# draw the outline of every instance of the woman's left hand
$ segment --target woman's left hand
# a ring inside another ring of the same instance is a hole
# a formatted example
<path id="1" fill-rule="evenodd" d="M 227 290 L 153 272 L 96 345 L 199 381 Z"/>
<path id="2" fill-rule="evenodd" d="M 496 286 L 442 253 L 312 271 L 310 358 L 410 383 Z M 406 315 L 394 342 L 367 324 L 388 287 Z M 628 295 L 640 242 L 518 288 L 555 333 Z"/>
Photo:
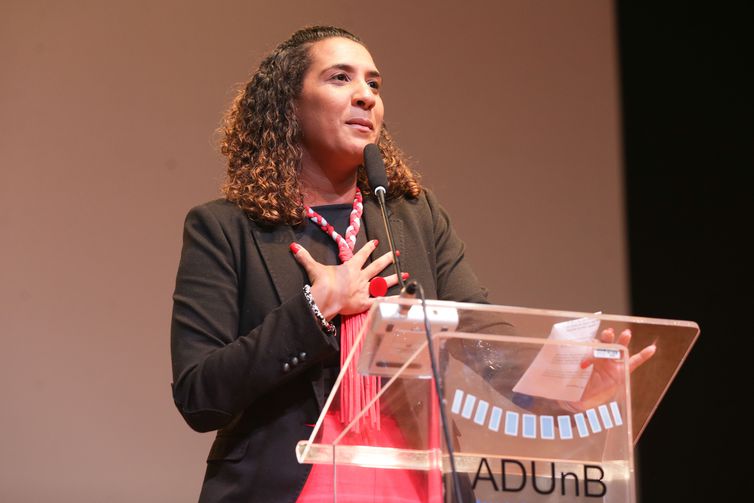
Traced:
<path id="1" fill-rule="evenodd" d="M 581 401 L 568 403 L 569 408 L 573 408 L 580 411 L 602 404 L 612 398 L 619 386 L 623 385 L 625 373 L 622 361 L 590 357 L 586 357 L 581 363 L 582 368 L 593 366 L 592 374 L 584 390 Z M 634 371 L 649 360 L 656 353 L 656 346 L 652 343 L 628 358 L 629 372 Z M 632 336 L 631 331 L 627 329 L 623 330 L 617 338 L 612 328 L 607 328 L 601 332 L 598 338 L 601 343 L 616 343 L 628 347 Z"/>

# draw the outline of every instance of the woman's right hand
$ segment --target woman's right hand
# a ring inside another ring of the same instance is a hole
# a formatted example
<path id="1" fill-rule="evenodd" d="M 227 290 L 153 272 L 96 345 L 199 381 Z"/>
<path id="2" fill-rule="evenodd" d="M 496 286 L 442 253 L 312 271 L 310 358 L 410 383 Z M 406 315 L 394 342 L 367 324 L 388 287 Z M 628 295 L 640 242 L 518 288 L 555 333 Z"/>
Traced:
<path id="1" fill-rule="evenodd" d="M 346 262 L 335 266 L 330 266 L 322 264 L 313 259 L 307 250 L 296 243 L 291 243 L 290 248 L 296 260 L 305 270 L 311 283 L 311 291 L 314 301 L 325 318 L 329 320 L 339 314 L 354 314 L 363 312 L 369 309 L 375 300 L 369 296 L 369 281 L 393 262 L 393 256 L 389 251 L 364 267 L 368 257 L 377 248 L 378 240 L 372 240 L 367 243 Z M 384 278 L 388 287 L 398 284 L 397 274 L 393 274 Z"/>

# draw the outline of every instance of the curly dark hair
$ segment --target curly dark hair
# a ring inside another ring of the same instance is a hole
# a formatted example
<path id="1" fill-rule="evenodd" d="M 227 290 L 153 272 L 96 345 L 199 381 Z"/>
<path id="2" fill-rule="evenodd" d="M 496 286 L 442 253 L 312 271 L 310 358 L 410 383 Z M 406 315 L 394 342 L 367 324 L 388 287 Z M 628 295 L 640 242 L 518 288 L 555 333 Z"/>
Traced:
<path id="1" fill-rule="evenodd" d="M 328 26 L 314 26 L 297 31 L 262 61 L 258 69 L 238 93 L 223 121 L 221 151 L 228 159 L 227 176 L 222 188 L 226 198 L 245 210 L 254 221 L 270 225 L 284 224 L 297 225 L 305 220 L 302 194 L 298 177 L 302 152 L 300 144 L 300 127 L 295 114 L 294 101 L 301 93 L 304 76 L 310 65 L 309 48 L 314 42 L 335 37 L 346 38 L 364 45 L 359 38 L 344 29 Z M 417 197 L 421 192 L 418 176 L 408 166 L 403 154 L 397 147 L 383 123 L 378 142 L 384 160 L 389 183 L 388 197 Z M 370 193 L 370 189 L 364 168 L 360 165 L 357 176 L 357 184 L 364 194 Z"/>

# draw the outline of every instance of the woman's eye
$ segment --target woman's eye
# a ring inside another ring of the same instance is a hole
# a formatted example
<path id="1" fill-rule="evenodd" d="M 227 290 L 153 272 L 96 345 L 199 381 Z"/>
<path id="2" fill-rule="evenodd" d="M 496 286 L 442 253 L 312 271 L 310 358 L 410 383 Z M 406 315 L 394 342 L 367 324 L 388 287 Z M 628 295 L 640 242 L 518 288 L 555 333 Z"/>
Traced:
<path id="1" fill-rule="evenodd" d="M 381 83 L 377 81 L 371 81 L 367 84 L 371 87 L 376 90 L 380 89 L 381 85 Z"/>
<path id="2" fill-rule="evenodd" d="M 348 76 L 345 74 L 344 74 L 340 73 L 342 74 L 337 74 L 333 76 L 333 79 L 338 80 L 344 82 L 348 81 Z"/>

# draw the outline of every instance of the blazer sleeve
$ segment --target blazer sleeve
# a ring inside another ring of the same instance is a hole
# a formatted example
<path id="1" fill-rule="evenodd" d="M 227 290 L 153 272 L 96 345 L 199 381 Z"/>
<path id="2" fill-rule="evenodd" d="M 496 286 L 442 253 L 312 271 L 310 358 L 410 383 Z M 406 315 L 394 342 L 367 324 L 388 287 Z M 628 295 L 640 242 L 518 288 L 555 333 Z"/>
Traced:
<path id="1" fill-rule="evenodd" d="M 465 245 L 454 231 L 447 213 L 439 204 L 431 191 L 425 191 L 428 205 L 432 218 L 435 254 L 435 264 L 436 284 L 438 299 L 460 302 L 481 303 L 487 303 L 487 290 L 481 286 L 468 261 L 465 256 Z"/>
<path id="2" fill-rule="evenodd" d="M 338 351 L 336 339 L 324 334 L 312 313 L 302 292 L 269 311 L 260 324 L 247 333 L 239 334 L 241 309 L 254 309 L 255 306 L 239 306 L 241 288 L 270 288 L 269 282 L 263 285 L 244 285 L 245 273 L 243 239 L 248 240 L 246 248 L 254 248 L 240 215 L 233 218 L 205 204 L 190 211 L 185 221 L 184 240 L 176 282 L 171 328 L 171 351 L 173 374 L 173 396 L 177 407 L 188 424 L 197 431 L 208 431 L 225 427 L 239 414 L 251 408 L 257 398 L 305 372 L 325 351 Z M 287 364 L 294 356 L 298 359 L 295 365 Z"/>

